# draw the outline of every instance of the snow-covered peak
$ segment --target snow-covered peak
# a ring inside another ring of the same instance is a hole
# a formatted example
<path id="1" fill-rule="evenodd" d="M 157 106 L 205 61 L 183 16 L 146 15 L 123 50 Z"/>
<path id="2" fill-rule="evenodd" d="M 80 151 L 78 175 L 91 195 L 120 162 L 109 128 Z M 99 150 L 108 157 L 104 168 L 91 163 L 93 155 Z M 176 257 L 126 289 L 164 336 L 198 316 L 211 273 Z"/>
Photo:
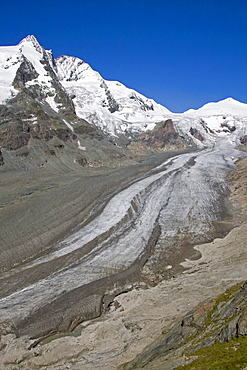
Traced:
<path id="1" fill-rule="evenodd" d="M 0 104 L 4 104 L 9 99 L 17 94 L 23 87 L 27 88 L 38 89 L 38 95 L 44 104 L 49 104 L 52 109 L 58 113 L 62 111 L 63 101 L 69 102 L 73 101 L 77 116 L 97 126 L 104 131 L 113 135 L 118 135 L 122 133 L 131 136 L 135 132 L 154 129 L 156 123 L 171 118 L 182 137 L 186 133 L 190 140 L 201 142 L 202 145 L 206 145 L 220 135 L 228 135 L 235 138 L 241 130 L 241 135 L 246 135 L 247 105 L 230 98 L 214 103 L 209 103 L 196 110 L 191 109 L 181 114 L 173 114 L 168 109 L 134 90 L 117 81 L 110 81 L 106 80 L 88 64 L 76 57 L 63 55 L 54 60 L 52 52 L 44 49 L 33 35 L 28 35 L 15 46 L 6 46 L 0 47 Z M 61 98 L 60 94 L 68 95 L 66 99 Z"/>
<path id="2" fill-rule="evenodd" d="M 43 48 L 39 43 L 35 37 L 36 36 L 30 35 L 29 35 L 23 39 L 19 42 L 18 46 L 25 46 L 23 45 L 28 44 L 30 46 L 35 48 L 39 53 L 43 53 Z"/>
<path id="3" fill-rule="evenodd" d="M 211 102 L 206 104 L 197 110 L 191 109 L 183 113 L 183 115 L 203 116 L 206 117 L 219 115 L 246 116 L 247 116 L 247 104 L 243 103 L 240 102 L 230 97 L 225 99 L 218 102 Z"/>
<path id="4" fill-rule="evenodd" d="M 218 102 L 211 102 L 206 104 L 197 110 L 191 109 L 178 116 L 177 114 L 176 123 L 176 127 L 181 134 L 186 133 L 197 145 L 202 146 L 212 145 L 220 136 L 227 136 L 231 142 L 239 144 L 241 138 L 247 134 L 247 104 L 238 101 L 230 97 Z"/>
<path id="5" fill-rule="evenodd" d="M 14 46 L 4 46 L 0 47 L 0 104 L 4 103 L 5 101 L 18 94 L 20 86 L 16 86 L 16 81 L 21 81 L 21 84 L 27 88 L 32 85 L 39 85 L 45 95 L 51 99 L 55 92 L 53 86 L 53 80 L 55 69 L 52 53 L 51 51 L 47 51 L 41 46 L 33 35 L 29 35 Z M 48 68 L 53 69 L 53 74 L 49 73 Z M 27 75 L 27 71 L 32 72 Z M 19 75 L 17 80 L 16 79 L 17 74 Z"/>

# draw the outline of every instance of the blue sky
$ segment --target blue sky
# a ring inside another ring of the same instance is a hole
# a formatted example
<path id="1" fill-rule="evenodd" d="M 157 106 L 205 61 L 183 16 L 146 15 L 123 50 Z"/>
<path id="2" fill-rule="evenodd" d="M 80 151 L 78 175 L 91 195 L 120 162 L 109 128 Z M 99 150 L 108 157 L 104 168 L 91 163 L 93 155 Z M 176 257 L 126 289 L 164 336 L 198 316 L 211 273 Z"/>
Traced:
<path id="1" fill-rule="evenodd" d="M 164 105 L 173 112 L 181 112 L 191 108 L 197 108 L 210 101 L 217 101 L 230 96 L 247 104 L 247 0 L 168 0 L 64 0 L 34 1 L 26 0 L 1 0 L 0 45 L 14 45 L 29 34 L 34 34 L 42 46 L 53 51 L 55 57 L 64 54 L 76 56 L 87 62 L 106 79 L 119 81 Z"/>

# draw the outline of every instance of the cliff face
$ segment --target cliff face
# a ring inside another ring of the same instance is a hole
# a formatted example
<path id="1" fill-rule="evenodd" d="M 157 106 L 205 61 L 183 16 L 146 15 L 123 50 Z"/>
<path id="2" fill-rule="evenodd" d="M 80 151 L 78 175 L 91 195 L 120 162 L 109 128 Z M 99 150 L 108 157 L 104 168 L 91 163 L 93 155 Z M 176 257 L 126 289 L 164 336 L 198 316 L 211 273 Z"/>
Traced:
<path id="1" fill-rule="evenodd" d="M 235 347 L 239 348 L 239 352 L 242 352 L 243 348 L 247 346 L 247 340 L 242 342 L 240 338 L 247 336 L 247 281 L 239 289 L 239 284 L 231 288 L 214 300 L 206 302 L 191 311 L 182 318 L 176 321 L 169 330 L 164 330 L 163 334 L 132 361 L 127 364 L 122 366 L 121 369 L 153 369 L 168 370 L 176 368 L 180 365 L 184 365 L 194 361 L 200 359 L 200 354 L 199 349 L 212 346 L 217 343 L 226 343 L 235 338 Z M 243 362 L 244 366 L 246 363 L 246 358 Z M 207 352 L 210 353 L 210 347 Z"/>

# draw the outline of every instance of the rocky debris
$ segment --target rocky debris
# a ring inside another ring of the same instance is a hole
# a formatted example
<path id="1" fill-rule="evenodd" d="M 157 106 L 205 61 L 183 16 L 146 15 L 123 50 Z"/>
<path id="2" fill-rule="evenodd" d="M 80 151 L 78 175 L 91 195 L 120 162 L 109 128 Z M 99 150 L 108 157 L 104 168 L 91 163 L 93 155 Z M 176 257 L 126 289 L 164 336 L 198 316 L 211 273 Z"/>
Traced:
<path id="1" fill-rule="evenodd" d="M 1 337 L 0 348 L 2 347 L 2 351 L 4 354 L 4 360 L 3 364 L 4 368 L 16 369 L 16 366 L 24 361 L 28 360 L 34 356 L 35 355 L 34 350 L 32 353 L 29 349 L 30 345 L 30 341 L 28 337 L 16 338 L 16 334 L 8 334 Z"/>
<path id="2" fill-rule="evenodd" d="M 83 167 L 87 165 L 88 162 L 87 162 L 86 158 L 85 158 L 82 156 L 78 154 L 76 157 L 75 161 L 81 166 Z"/>

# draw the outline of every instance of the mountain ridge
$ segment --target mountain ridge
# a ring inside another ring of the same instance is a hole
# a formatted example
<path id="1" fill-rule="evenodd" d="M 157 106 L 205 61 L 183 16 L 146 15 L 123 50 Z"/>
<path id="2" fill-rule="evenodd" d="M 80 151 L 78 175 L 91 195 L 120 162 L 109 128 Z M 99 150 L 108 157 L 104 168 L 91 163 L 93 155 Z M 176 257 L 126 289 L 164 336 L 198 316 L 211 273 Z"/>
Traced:
<path id="1" fill-rule="evenodd" d="M 29 35 L 14 46 L 0 46 L 0 87 L 1 149 L 3 157 L 6 150 L 17 150 L 24 146 L 33 147 L 33 140 L 39 139 L 40 153 L 54 152 L 56 156 L 61 158 L 61 151 L 58 152 L 52 143 L 55 139 L 59 141 L 57 145 L 69 147 L 70 153 L 70 162 L 88 165 L 101 165 L 119 161 L 119 158 L 129 160 L 143 154 L 197 147 L 201 148 L 214 145 L 219 136 L 228 136 L 230 141 L 239 144 L 245 144 L 247 140 L 247 104 L 241 103 L 232 98 L 228 98 L 216 103 L 209 103 L 196 110 L 189 110 L 180 114 L 171 112 L 165 107 L 117 81 L 110 81 L 103 79 L 99 72 L 93 70 L 88 63 L 76 57 L 63 55 L 55 59 L 51 50 L 45 50 L 33 35 Z M 51 161 L 46 155 L 39 165 Z M 97 141 L 98 154 L 93 152 Z"/>

